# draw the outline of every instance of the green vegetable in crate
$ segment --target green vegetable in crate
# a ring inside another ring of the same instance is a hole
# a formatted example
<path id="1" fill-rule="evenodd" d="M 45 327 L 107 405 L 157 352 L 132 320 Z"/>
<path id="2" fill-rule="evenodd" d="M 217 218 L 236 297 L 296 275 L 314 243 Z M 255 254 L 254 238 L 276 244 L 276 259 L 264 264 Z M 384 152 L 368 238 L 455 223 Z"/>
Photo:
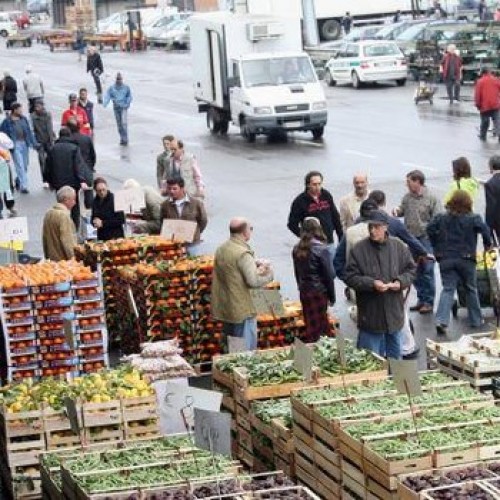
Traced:
<path id="1" fill-rule="evenodd" d="M 235 368 L 239 367 L 244 368 L 250 368 L 256 365 L 266 363 L 273 364 L 292 359 L 293 354 L 291 348 L 279 351 L 273 351 L 269 352 L 265 351 L 257 351 L 250 353 L 245 353 L 223 356 L 215 362 L 215 367 L 222 372 L 229 373 Z"/>
<path id="2" fill-rule="evenodd" d="M 278 399 L 274 399 L 258 401 L 254 402 L 252 406 L 252 411 L 257 418 L 265 423 L 269 423 L 272 419 L 289 416 L 291 413 L 291 404 L 289 398 L 282 398 Z"/>
<path id="3" fill-rule="evenodd" d="M 259 387 L 267 385 L 274 385 L 300 381 L 304 379 L 302 376 L 293 366 L 293 361 L 284 361 L 280 363 L 266 364 L 257 364 L 247 369 L 248 382 L 250 386 Z"/>

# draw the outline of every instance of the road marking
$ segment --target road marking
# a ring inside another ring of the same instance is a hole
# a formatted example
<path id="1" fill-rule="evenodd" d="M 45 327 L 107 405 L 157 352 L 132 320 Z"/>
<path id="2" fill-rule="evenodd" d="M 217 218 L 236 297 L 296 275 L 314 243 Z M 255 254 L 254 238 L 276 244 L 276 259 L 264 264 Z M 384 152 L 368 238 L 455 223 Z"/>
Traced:
<path id="1" fill-rule="evenodd" d="M 439 170 L 435 168 L 427 166 L 419 165 L 414 163 L 408 162 L 403 162 L 402 165 L 408 167 L 425 171 L 437 172 Z"/>
<path id="2" fill-rule="evenodd" d="M 364 153 L 360 151 L 347 149 L 348 150 L 344 150 L 345 153 L 354 155 L 362 157 L 371 159 L 375 159 L 376 157 L 376 155 L 375 155 Z"/>

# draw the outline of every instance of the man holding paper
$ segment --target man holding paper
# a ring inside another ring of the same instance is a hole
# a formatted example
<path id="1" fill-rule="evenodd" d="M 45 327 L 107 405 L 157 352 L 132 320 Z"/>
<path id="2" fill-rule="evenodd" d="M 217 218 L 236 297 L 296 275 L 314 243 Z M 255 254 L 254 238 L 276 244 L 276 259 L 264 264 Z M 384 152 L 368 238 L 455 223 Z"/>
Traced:
<path id="1" fill-rule="evenodd" d="M 184 180 L 180 177 L 166 180 L 167 192 L 169 197 L 163 203 L 161 207 L 161 217 L 163 221 L 167 220 L 178 220 L 192 222 L 196 224 L 192 238 L 185 240 L 195 245 L 199 243 L 201 234 L 207 226 L 207 215 L 203 203 L 199 200 L 190 196 L 186 193 Z"/>
<path id="2" fill-rule="evenodd" d="M 224 323 L 224 331 L 225 335 L 244 338 L 247 350 L 255 350 L 257 346 L 257 332 L 256 309 L 250 291 L 263 286 L 272 281 L 273 277 L 273 272 L 269 264 L 255 259 L 253 250 L 248 243 L 252 234 L 253 228 L 247 220 L 242 218 L 235 218 L 230 221 L 230 238 L 216 250 L 215 256 L 211 299 L 212 313 L 214 318 Z"/>

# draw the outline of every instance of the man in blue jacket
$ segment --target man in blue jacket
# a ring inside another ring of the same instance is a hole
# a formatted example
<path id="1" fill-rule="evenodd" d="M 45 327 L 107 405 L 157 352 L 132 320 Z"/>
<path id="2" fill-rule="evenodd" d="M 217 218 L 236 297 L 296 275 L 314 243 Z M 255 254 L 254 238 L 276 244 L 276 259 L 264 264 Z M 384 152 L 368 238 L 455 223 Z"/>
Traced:
<path id="1" fill-rule="evenodd" d="M 29 148 L 38 148 L 39 146 L 35 138 L 28 120 L 23 114 L 22 105 L 16 102 L 11 105 L 11 112 L 4 120 L 0 126 L 0 131 L 5 133 L 14 142 L 14 147 L 12 154 L 16 170 L 17 177 L 16 182 L 16 187 L 24 194 L 29 194 L 28 184 Z"/>
<path id="2" fill-rule="evenodd" d="M 112 102 L 117 126 L 120 137 L 120 145 L 125 146 L 128 144 L 127 115 L 128 110 L 132 101 L 132 94 L 129 86 L 123 83 L 123 77 L 119 71 L 116 76 L 115 84 L 109 87 L 105 95 L 103 104 L 105 108 L 111 100 Z"/>

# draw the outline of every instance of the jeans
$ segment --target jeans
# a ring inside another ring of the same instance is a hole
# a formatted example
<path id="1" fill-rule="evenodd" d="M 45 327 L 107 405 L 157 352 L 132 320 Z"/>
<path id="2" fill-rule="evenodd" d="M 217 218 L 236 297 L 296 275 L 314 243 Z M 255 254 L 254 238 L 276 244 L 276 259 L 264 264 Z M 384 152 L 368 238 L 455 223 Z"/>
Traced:
<path id="1" fill-rule="evenodd" d="M 417 302 L 422 305 L 424 304 L 432 306 L 434 305 L 435 293 L 435 285 L 434 262 L 426 259 L 427 260 L 420 260 L 417 267 L 416 276 L 414 283 L 415 288 L 417 292 Z M 433 252 L 429 239 L 425 237 L 417 238 L 430 254 Z"/>
<path id="2" fill-rule="evenodd" d="M 359 330 L 357 343 L 357 347 L 369 350 L 383 357 L 394 359 L 402 359 L 402 331 L 386 333 L 377 333 Z"/>
<path id="3" fill-rule="evenodd" d="M 14 162 L 20 190 L 28 190 L 28 179 L 29 153 L 29 147 L 25 141 L 15 141 L 14 144 L 13 158 Z"/>
<path id="4" fill-rule="evenodd" d="M 480 138 L 485 141 L 491 118 L 493 123 L 495 132 L 498 139 L 500 139 L 500 110 L 492 110 L 480 113 Z"/>
<path id="5" fill-rule="evenodd" d="M 114 112 L 121 143 L 124 144 L 128 143 L 127 120 L 127 109 L 121 108 L 114 106 Z"/>
<path id="6" fill-rule="evenodd" d="M 246 342 L 246 346 L 247 350 L 256 350 L 257 346 L 257 322 L 256 317 L 249 317 L 241 323 L 233 324 L 235 323 L 224 323 L 223 331 L 226 335 L 242 338 L 244 338 Z"/>
<path id="7" fill-rule="evenodd" d="M 482 322 L 482 318 L 477 289 L 476 262 L 472 260 L 459 258 L 443 260 L 439 263 L 442 283 L 442 289 L 436 314 L 436 323 L 446 326 L 449 325 L 450 315 L 453 305 L 458 282 L 462 282 L 466 291 L 466 302 L 468 313 L 468 319 L 471 327 L 476 327 L 480 326 Z"/>
<path id="8" fill-rule="evenodd" d="M 452 80 L 445 80 L 445 83 L 448 96 L 448 97 L 451 103 L 454 99 L 458 101 L 460 100 L 460 81 Z"/>

